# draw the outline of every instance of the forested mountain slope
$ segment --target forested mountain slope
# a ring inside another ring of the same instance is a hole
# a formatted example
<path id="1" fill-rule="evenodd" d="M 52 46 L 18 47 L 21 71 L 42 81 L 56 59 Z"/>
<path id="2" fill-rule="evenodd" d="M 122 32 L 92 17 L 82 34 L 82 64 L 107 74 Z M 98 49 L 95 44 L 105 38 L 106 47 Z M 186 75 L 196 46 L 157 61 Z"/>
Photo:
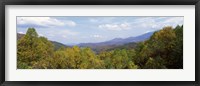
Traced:
<path id="1" fill-rule="evenodd" d="M 174 28 L 169 26 L 167 27 L 163 27 L 161 30 L 154 32 L 152 36 L 148 39 L 144 41 L 138 43 L 131 47 L 126 48 L 126 45 L 118 48 L 115 48 L 108 51 L 103 51 L 99 53 L 95 53 L 91 48 L 87 47 L 83 47 L 81 48 L 77 46 L 69 47 L 62 47 L 56 50 L 54 44 L 46 38 L 38 36 L 37 31 L 33 28 L 29 28 L 24 36 L 17 40 L 17 68 L 20 69 L 182 69 L 183 67 L 183 26 L 178 26 Z"/>

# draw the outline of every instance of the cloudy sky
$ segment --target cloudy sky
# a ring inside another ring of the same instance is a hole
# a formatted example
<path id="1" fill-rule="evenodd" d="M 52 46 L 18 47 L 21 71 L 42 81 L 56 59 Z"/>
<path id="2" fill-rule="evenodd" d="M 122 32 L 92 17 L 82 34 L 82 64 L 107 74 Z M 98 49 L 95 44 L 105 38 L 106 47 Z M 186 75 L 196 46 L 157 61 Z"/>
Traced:
<path id="1" fill-rule="evenodd" d="M 21 33 L 25 34 L 28 28 L 30 27 L 34 27 L 39 35 L 42 36 L 47 37 L 49 40 L 56 41 L 60 42 L 64 44 L 70 44 L 87 43 L 91 42 L 93 43 L 97 42 L 101 42 L 109 40 L 116 38 L 123 38 L 132 37 L 144 34 L 148 32 L 156 31 L 162 29 L 162 27 L 167 26 L 171 26 L 175 27 L 177 25 L 183 25 L 183 17 L 118 17 L 88 17 L 81 16 L 83 17 L 77 17 L 73 16 L 69 17 L 65 16 L 67 17 L 17 17 L 17 33 Z"/>

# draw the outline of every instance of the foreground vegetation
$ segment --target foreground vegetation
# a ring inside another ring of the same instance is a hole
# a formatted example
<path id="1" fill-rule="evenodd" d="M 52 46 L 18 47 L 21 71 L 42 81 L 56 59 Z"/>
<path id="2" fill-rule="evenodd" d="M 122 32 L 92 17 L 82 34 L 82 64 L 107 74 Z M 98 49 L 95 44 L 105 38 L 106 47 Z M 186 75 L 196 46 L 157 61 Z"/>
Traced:
<path id="1" fill-rule="evenodd" d="M 79 48 L 78 46 L 68 47 L 63 47 L 59 49 L 55 50 L 53 45 L 47 38 L 43 37 L 39 37 L 35 29 L 34 28 L 30 28 L 28 29 L 26 34 L 17 41 L 17 68 L 20 69 L 182 69 L 183 67 L 183 26 L 178 26 L 175 28 L 169 27 L 165 27 L 161 30 L 154 33 L 148 40 L 141 42 L 137 44 L 136 48 L 122 49 L 117 48 L 112 50 L 107 51 L 103 51 L 97 54 L 94 51 L 87 47 L 85 48 Z"/>

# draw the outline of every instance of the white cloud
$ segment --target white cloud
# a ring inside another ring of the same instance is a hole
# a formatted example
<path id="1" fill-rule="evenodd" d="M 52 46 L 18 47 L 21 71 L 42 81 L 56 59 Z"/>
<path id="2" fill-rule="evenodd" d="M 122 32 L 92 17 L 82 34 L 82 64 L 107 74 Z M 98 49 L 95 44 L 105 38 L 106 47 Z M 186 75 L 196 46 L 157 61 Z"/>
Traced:
<path id="1" fill-rule="evenodd" d="M 50 28 L 50 30 L 44 32 L 45 34 L 44 33 L 45 36 L 53 38 L 53 40 L 55 40 L 59 38 L 66 38 L 64 39 L 77 36 L 79 33 L 77 32 L 65 29 L 64 30 L 62 29 L 63 30 L 58 30 Z"/>
<path id="2" fill-rule="evenodd" d="M 44 38 L 44 35 L 43 34 L 39 34 L 39 36 L 43 36 Z"/>
<path id="3" fill-rule="evenodd" d="M 183 23 L 183 17 L 161 17 L 157 18 L 151 17 L 146 17 L 148 18 L 144 18 L 138 19 L 131 23 L 133 26 L 132 28 L 135 29 L 150 29 L 148 30 L 153 31 L 161 29 L 166 26 L 172 26 L 174 27 L 178 25 L 182 25 Z"/>
<path id="4" fill-rule="evenodd" d="M 148 30 L 144 32 L 144 34 L 147 33 L 152 32 Z"/>
<path id="5" fill-rule="evenodd" d="M 89 22 L 94 23 L 99 23 L 97 24 L 104 23 L 108 23 L 112 22 L 117 18 L 115 17 L 94 17 L 92 18 L 93 17 L 89 18 Z"/>
<path id="6" fill-rule="evenodd" d="M 59 26 L 65 26 L 63 25 L 72 26 L 76 26 L 76 23 L 75 22 L 70 20 L 62 21 L 59 20 L 54 18 L 48 17 L 17 17 L 17 24 L 20 25 L 29 25 L 27 24 L 42 26 L 46 27 Z"/>
<path id="7" fill-rule="evenodd" d="M 54 34 L 48 34 L 49 37 L 54 37 L 56 35 Z"/>
<path id="8" fill-rule="evenodd" d="M 135 21 L 130 24 L 133 24 L 134 25 L 133 28 L 156 28 L 158 24 L 157 22 L 156 24 L 155 18 L 151 17 L 143 17 L 145 18 L 140 18 L 135 20 Z"/>
<path id="9" fill-rule="evenodd" d="M 170 25 L 174 27 L 177 25 L 182 25 L 184 20 L 184 18 L 182 17 L 172 17 L 168 19 L 164 20 L 166 21 L 161 22 L 167 26 Z"/>
<path id="10" fill-rule="evenodd" d="M 131 25 L 128 23 L 123 23 L 119 24 L 103 24 L 98 26 L 99 28 L 104 29 L 116 31 L 127 30 L 131 29 Z"/>
<path id="11" fill-rule="evenodd" d="M 89 18 L 89 21 L 94 23 L 99 21 L 99 20 L 91 18 L 90 20 Z"/>
<path id="12" fill-rule="evenodd" d="M 103 36 L 102 35 L 94 34 L 96 35 L 92 35 L 89 37 L 99 38 L 103 38 Z"/>
<path id="13" fill-rule="evenodd" d="M 68 30 L 64 30 L 60 31 L 61 34 L 72 35 L 77 35 L 78 33 L 79 32 L 75 32 Z"/>
<path id="14" fill-rule="evenodd" d="M 72 21 L 65 21 L 65 24 L 72 27 L 76 26 L 76 23 Z"/>
<path id="15" fill-rule="evenodd" d="M 124 30 L 130 31 L 128 30 L 133 31 L 134 29 L 134 32 L 143 32 L 143 33 L 155 31 L 159 30 L 166 26 L 170 26 L 175 27 L 178 25 L 183 25 L 184 17 L 141 17 L 143 18 L 132 19 L 134 20 L 127 22 L 129 21 L 123 21 L 120 23 L 119 24 L 120 20 L 118 23 L 114 23 L 110 22 L 111 23 L 106 23 L 98 25 L 98 28 L 106 30 L 115 31 L 126 31 Z M 127 23 L 122 23 L 125 22 Z"/>
<path id="16" fill-rule="evenodd" d="M 183 17 L 171 17 L 167 18 L 164 18 L 166 19 L 155 22 L 155 19 L 148 20 L 148 22 L 144 22 L 148 25 L 147 26 L 157 30 L 157 29 L 161 29 L 166 26 L 170 26 L 175 27 L 178 25 L 182 25 L 184 20 L 183 21 Z"/>
<path id="17" fill-rule="evenodd" d="M 62 35 L 63 38 L 67 38 L 67 36 L 66 35 Z"/>
<path id="18" fill-rule="evenodd" d="M 161 20 L 169 18 L 165 16 L 166 17 L 159 17 L 155 19 L 157 20 Z"/>
<path id="19" fill-rule="evenodd" d="M 26 34 L 23 32 L 17 32 L 20 34 Z"/>

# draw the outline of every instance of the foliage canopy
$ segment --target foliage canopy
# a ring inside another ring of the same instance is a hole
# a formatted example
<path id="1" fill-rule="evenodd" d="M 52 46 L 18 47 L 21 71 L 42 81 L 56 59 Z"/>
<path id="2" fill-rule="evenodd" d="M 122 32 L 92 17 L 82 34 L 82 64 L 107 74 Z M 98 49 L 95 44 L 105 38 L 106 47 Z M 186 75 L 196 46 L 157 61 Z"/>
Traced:
<path id="1" fill-rule="evenodd" d="M 17 42 L 17 68 L 20 69 L 166 69 L 164 68 L 171 69 L 183 69 L 183 26 L 178 26 L 174 28 L 168 26 L 159 31 L 154 32 L 154 33 L 148 40 L 141 42 L 137 43 L 136 48 L 130 48 L 120 49 L 118 48 L 107 51 L 103 51 L 100 53 L 96 53 L 88 47 L 82 48 L 76 46 L 57 49 L 55 50 L 53 45 L 47 38 L 43 37 L 39 37 L 35 29 L 33 28 L 28 28 L 27 33 L 21 38 Z"/>

